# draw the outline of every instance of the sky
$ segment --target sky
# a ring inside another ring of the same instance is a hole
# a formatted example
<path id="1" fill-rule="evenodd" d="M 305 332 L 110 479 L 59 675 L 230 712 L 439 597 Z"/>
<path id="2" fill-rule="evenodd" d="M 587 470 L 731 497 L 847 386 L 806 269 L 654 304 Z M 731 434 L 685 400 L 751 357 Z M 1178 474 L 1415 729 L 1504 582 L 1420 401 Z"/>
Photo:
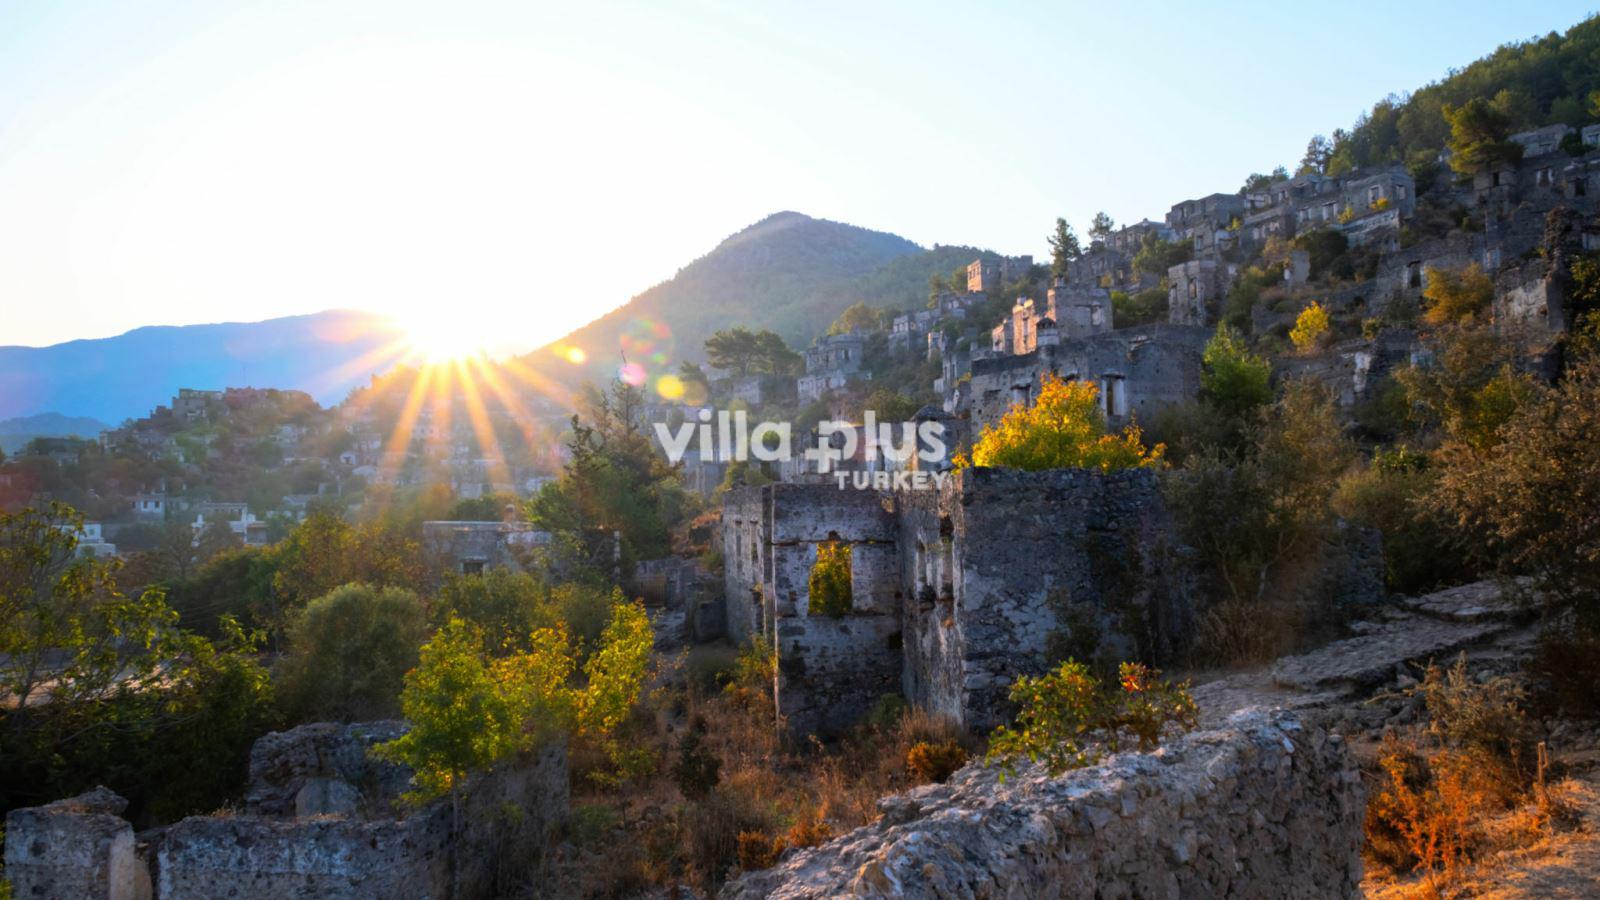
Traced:
<path id="1" fill-rule="evenodd" d="M 1506 42 L 1572 26 L 1591 10 L 1569 2 L 1350 2 L 1308 13 L 1289 4 L 1242 2 L 1045 3 L 837 2 L 407 2 L 403 0 L 0 0 L 0 345 L 40 345 L 116 334 L 141 325 L 253 320 L 346 307 L 389 314 L 419 333 L 459 336 L 499 353 L 535 348 L 614 308 L 764 215 L 785 209 L 899 234 L 921 244 L 968 244 L 1043 258 L 1054 217 L 1065 216 L 1082 232 L 1099 209 L 1121 222 L 1160 217 L 1177 200 L 1237 189 L 1247 174 L 1297 162 L 1310 135 L 1348 125 L 1378 98 L 1435 80 Z"/>

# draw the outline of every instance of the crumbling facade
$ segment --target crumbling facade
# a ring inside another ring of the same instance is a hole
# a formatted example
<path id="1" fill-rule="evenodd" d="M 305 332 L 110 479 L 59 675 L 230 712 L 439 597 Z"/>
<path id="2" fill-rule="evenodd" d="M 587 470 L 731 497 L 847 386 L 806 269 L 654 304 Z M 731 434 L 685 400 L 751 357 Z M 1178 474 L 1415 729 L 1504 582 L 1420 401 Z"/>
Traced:
<path id="1" fill-rule="evenodd" d="M 1168 321 L 1175 325 L 1210 327 L 1217 320 L 1222 299 L 1231 287 L 1235 276 L 1234 267 L 1213 258 L 1189 260 L 1168 269 Z"/>
<path id="2" fill-rule="evenodd" d="M 825 336 L 804 352 L 806 374 L 796 380 L 796 391 L 800 403 L 815 401 L 846 386 L 850 378 L 862 376 L 861 363 L 866 341 L 863 335 L 853 332 L 842 334 Z"/>
<path id="3" fill-rule="evenodd" d="M 1033 258 L 1027 255 L 1015 257 L 1001 257 L 997 259 L 977 259 L 967 266 L 967 283 L 966 288 L 969 293 L 982 293 L 1001 289 L 1004 284 L 1017 281 L 1028 276 L 1033 266 Z"/>
<path id="4" fill-rule="evenodd" d="M 1048 338 L 1032 352 L 1018 355 L 989 355 L 972 359 L 969 402 L 973 432 L 997 423 L 1012 406 L 1036 401 L 1045 375 L 1054 375 L 1067 380 L 1092 380 L 1097 383 L 1108 418 L 1117 425 L 1135 416 L 1146 422 L 1162 407 L 1192 399 L 1198 395 L 1203 348 L 1211 333 L 1205 327 L 1157 325 L 1119 330 L 1080 339 Z"/>
<path id="5" fill-rule="evenodd" d="M 423 546 L 430 559 L 440 570 L 464 574 L 479 574 L 493 568 L 521 569 L 519 556 L 550 541 L 550 533 L 537 530 L 529 523 L 513 521 L 509 511 L 505 521 L 426 521 L 422 523 Z"/>
<path id="6" fill-rule="evenodd" d="M 775 693 L 779 715 L 792 734 L 836 733 L 856 721 L 884 694 L 899 695 L 975 730 L 993 727 L 1009 713 L 1005 692 L 1018 675 L 1041 672 L 1052 658 L 1070 651 L 1084 658 L 1161 657 L 1171 652 L 1190 628 L 1193 607 L 1188 580 L 1176 555 L 1171 526 L 1151 471 L 1137 470 L 1107 474 L 1082 470 L 1035 472 L 971 469 L 945 475 L 934 490 L 856 490 L 832 484 L 779 484 L 731 491 L 725 500 L 722 527 L 728 631 L 735 640 L 771 643 L 778 657 Z M 821 615 L 811 610 L 808 581 L 821 545 L 832 542 L 850 548 L 852 606 L 844 616 Z"/>

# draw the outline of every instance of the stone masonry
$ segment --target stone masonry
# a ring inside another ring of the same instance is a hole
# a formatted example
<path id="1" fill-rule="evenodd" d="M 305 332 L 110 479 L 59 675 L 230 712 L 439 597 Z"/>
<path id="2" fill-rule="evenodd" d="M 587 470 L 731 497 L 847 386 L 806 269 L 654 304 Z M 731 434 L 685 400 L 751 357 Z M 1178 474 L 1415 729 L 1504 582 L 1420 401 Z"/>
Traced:
<path id="1" fill-rule="evenodd" d="M 128 802 L 102 786 L 75 798 L 57 801 L 41 807 L 14 810 L 6 816 L 5 873 L 17 898 L 71 898 L 75 900 L 148 900 L 151 896 L 151 875 L 138 855 L 132 826 L 120 816 Z"/>
<path id="2" fill-rule="evenodd" d="M 951 474 L 939 490 L 888 492 L 841 489 L 833 484 L 779 484 L 728 492 L 723 511 L 728 631 L 735 639 L 769 641 L 779 655 L 775 693 L 779 712 L 792 734 L 836 733 L 855 721 L 884 694 L 900 693 L 910 701 L 977 730 L 992 727 L 1007 716 L 1006 690 L 1019 674 L 1035 674 L 1064 652 L 1109 660 L 1168 656 L 1189 630 L 1193 601 L 1153 472 L 1141 470 L 1105 474 L 1083 470 L 1035 472 L 971 469 Z M 820 544 L 833 540 L 851 546 L 853 610 L 838 618 L 810 615 L 807 582 Z"/>
<path id="3" fill-rule="evenodd" d="M 1250 710 L 1233 716 L 1218 728 L 1175 739 L 1151 754 L 1128 753 L 1054 779 L 1035 765 L 1003 780 L 997 770 L 970 764 L 944 785 L 931 785 L 879 801 L 882 818 L 826 844 L 794 853 L 769 870 L 747 874 L 725 887 L 722 898 L 967 897 L 1325 898 L 1358 896 L 1364 797 L 1354 759 L 1340 736 L 1304 724 L 1291 713 Z"/>
<path id="4" fill-rule="evenodd" d="M 6 872 L 18 896 L 38 900 L 148 900 L 205 900 L 216 897 L 262 900 L 286 897 L 371 898 L 401 900 L 498 896 L 501 862 L 538 855 L 550 830 L 564 822 L 568 803 L 565 743 L 553 742 L 523 758 L 472 778 L 462 792 L 458 810 L 447 799 L 409 810 L 395 802 L 410 780 L 406 770 L 366 758 L 369 746 L 404 732 L 399 722 L 344 726 L 320 723 L 262 737 L 252 751 L 246 813 L 190 817 L 164 829 L 140 835 L 138 848 L 130 825 L 119 816 L 126 802 L 103 788 L 74 799 L 8 814 Z"/>
<path id="5" fill-rule="evenodd" d="M 1204 327 L 1157 324 L 1072 339 L 1063 339 L 1025 354 L 974 358 L 971 365 L 971 419 L 974 430 L 997 423 L 1012 406 L 1036 401 L 1044 375 L 1053 374 L 1068 380 L 1095 380 L 1109 420 L 1116 425 L 1135 417 L 1147 424 L 1160 408 L 1192 399 L 1198 394 L 1202 351 L 1212 332 Z"/>

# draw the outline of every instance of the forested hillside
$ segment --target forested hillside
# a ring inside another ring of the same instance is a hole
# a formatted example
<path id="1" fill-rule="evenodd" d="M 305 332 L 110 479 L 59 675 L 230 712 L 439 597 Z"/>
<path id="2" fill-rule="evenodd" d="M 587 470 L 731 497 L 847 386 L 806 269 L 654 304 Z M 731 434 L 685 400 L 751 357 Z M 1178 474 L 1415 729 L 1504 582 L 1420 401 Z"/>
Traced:
<path id="1" fill-rule="evenodd" d="M 1600 19 L 1590 18 L 1565 32 L 1502 45 L 1497 51 L 1409 94 L 1387 96 L 1359 118 L 1352 128 L 1334 131 L 1332 153 L 1326 164 L 1327 174 L 1336 175 L 1355 168 L 1394 163 L 1427 164 L 1445 147 L 1451 131 L 1445 108 L 1461 107 L 1476 98 L 1485 98 L 1513 132 L 1559 123 L 1581 127 L 1593 118 L 1600 90 Z"/>

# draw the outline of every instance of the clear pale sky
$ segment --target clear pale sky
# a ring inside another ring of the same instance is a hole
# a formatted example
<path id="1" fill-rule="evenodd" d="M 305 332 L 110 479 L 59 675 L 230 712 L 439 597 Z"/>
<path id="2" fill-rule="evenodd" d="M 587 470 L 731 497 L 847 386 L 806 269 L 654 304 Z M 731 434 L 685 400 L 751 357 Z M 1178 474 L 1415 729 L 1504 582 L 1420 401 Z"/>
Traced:
<path id="1" fill-rule="evenodd" d="M 0 1 L 0 344 L 39 345 L 118 333 L 140 325 L 251 320 L 345 306 L 426 322 L 445 316 L 478 323 L 495 350 L 537 346 L 614 307 L 760 217 L 783 208 L 897 233 L 923 244 L 964 243 L 1044 257 L 1044 236 L 1058 214 L 1083 230 L 1097 209 L 1122 222 L 1160 216 L 1175 200 L 1238 188 L 1246 174 L 1297 161 L 1310 135 L 1348 125 L 1377 98 L 1437 79 L 1505 42 L 1572 26 L 1589 12 L 1581 2 L 1321 3 L 1315 15 L 1283 3 L 1102 3 L 648 2 L 401 2 L 397 0 L 77 0 Z"/>

